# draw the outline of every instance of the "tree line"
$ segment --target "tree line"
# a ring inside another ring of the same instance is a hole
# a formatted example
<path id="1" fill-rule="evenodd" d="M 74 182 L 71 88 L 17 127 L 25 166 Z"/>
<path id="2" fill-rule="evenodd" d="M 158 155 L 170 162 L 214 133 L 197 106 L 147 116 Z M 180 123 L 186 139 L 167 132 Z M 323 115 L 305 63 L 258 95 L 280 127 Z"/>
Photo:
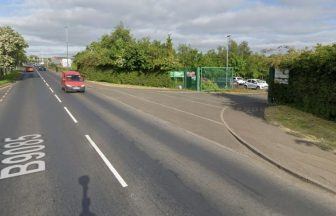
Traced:
<path id="1" fill-rule="evenodd" d="M 151 40 L 147 37 L 136 39 L 132 36 L 130 30 L 119 24 L 111 34 L 103 35 L 100 40 L 93 42 L 87 46 L 85 50 L 76 54 L 74 62 L 79 70 L 88 70 L 95 69 L 100 71 L 121 72 L 130 72 L 135 71 L 143 73 L 161 73 L 173 70 L 193 69 L 197 67 L 226 67 L 227 51 L 225 45 L 203 52 L 186 44 L 182 44 L 175 48 L 171 37 L 169 34 L 165 41 Z M 229 66 L 233 67 L 236 75 L 248 78 L 262 78 L 267 77 L 270 65 L 279 64 L 284 55 L 268 55 L 251 51 L 249 44 L 245 41 L 239 43 L 230 39 L 229 44 Z"/>

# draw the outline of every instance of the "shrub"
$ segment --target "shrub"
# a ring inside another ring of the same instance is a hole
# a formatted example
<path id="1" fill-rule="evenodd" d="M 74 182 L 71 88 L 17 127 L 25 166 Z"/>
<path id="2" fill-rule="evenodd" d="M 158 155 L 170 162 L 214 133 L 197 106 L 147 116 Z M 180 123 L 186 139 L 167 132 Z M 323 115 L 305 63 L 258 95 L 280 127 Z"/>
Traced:
<path id="1" fill-rule="evenodd" d="M 210 80 L 202 80 L 201 87 L 202 90 L 205 91 L 219 91 L 220 89 L 218 85 Z"/>
<path id="2" fill-rule="evenodd" d="M 147 73 L 132 71 L 134 72 L 114 72 L 110 70 L 104 71 L 100 70 L 96 70 L 90 69 L 92 70 L 87 70 L 81 71 L 87 79 L 95 81 L 100 81 L 118 84 L 125 84 L 145 86 L 158 87 L 171 87 L 175 84 L 174 83 L 170 78 L 168 74 L 169 73 Z"/>
<path id="3" fill-rule="evenodd" d="M 289 81 L 288 85 L 275 84 L 271 82 L 270 89 L 270 97 L 274 98 L 275 102 L 289 104 L 304 111 L 309 112 L 321 117 L 332 120 L 336 120 L 336 44 L 334 45 L 323 46 L 319 45 L 312 51 L 306 51 L 294 59 L 289 62 L 282 62 L 289 70 Z"/>

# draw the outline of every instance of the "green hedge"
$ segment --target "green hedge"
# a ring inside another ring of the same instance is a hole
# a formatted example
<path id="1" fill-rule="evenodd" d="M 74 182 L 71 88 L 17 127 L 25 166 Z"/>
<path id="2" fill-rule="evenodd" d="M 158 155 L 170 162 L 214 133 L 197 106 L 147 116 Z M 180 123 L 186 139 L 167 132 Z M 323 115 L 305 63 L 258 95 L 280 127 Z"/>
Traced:
<path id="1" fill-rule="evenodd" d="M 118 84 L 125 84 L 145 86 L 158 87 L 168 87 L 166 88 L 174 87 L 174 81 L 171 80 L 168 73 L 147 73 L 132 71 L 134 72 L 114 72 L 109 70 L 105 71 L 100 70 L 96 70 L 90 69 L 92 70 L 87 70 L 81 71 L 85 76 L 87 79 L 95 81 L 100 81 Z"/>
<path id="2" fill-rule="evenodd" d="M 318 45 L 314 51 L 305 51 L 297 58 L 289 62 L 284 62 L 283 66 L 289 69 L 289 85 L 284 85 L 271 83 L 270 90 L 270 96 L 273 97 L 276 103 L 285 103 L 296 107 L 304 111 L 309 112 L 321 117 L 332 120 L 336 120 L 336 44 L 334 45 L 324 46 Z"/>

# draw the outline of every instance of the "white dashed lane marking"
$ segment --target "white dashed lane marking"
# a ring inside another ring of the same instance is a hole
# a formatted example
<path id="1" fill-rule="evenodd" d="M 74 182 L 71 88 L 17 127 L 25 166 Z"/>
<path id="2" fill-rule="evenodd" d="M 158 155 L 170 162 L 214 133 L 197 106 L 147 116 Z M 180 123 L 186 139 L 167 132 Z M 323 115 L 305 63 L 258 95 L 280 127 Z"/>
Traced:
<path id="1" fill-rule="evenodd" d="M 68 109 L 67 107 L 64 107 L 65 110 L 74 122 L 74 123 L 78 123 L 78 121 L 76 119 Z"/>
<path id="2" fill-rule="evenodd" d="M 110 162 L 99 148 L 91 138 L 89 135 L 85 135 L 86 139 L 88 140 L 91 145 L 96 151 L 104 162 L 109 169 L 114 175 L 121 185 L 122 187 L 126 187 L 128 186 L 127 184 Z"/>

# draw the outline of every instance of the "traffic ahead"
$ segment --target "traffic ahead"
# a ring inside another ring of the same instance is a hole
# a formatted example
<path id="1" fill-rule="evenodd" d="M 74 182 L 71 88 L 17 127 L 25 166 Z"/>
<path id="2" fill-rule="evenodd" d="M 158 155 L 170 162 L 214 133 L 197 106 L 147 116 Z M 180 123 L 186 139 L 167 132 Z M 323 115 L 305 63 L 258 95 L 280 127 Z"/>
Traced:
<path id="1" fill-rule="evenodd" d="M 0 174 L 0 215 L 336 215 L 336 208 L 334 196 L 292 179 L 279 170 L 270 168 L 263 162 L 250 155 L 246 151 L 211 113 L 221 109 L 223 101 L 217 104 L 206 102 L 209 98 L 205 95 L 199 97 L 198 103 L 184 103 L 179 93 L 155 89 L 136 89 L 120 88 L 91 83 L 86 84 L 87 92 L 83 94 L 67 94 L 61 89 L 60 74 L 36 71 L 31 73 L 25 72 L 21 80 L 15 83 L 0 106 Z M 83 82 L 79 74 L 72 72 L 70 74 L 64 73 L 65 77 L 77 82 Z M 200 125 L 204 126 L 203 132 L 195 133 Z M 218 139 L 214 136 L 210 139 L 212 132 L 217 131 Z"/>

